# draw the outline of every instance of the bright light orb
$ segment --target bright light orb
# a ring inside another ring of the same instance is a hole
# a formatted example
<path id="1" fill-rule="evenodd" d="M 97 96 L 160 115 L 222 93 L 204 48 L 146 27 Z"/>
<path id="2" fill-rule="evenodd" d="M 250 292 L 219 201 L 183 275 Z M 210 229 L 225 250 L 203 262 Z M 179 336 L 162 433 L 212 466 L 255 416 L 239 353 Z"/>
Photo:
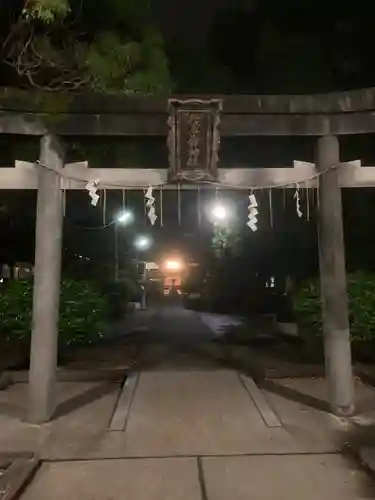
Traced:
<path id="1" fill-rule="evenodd" d="M 227 219 L 228 217 L 228 213 L 226 208 L 222 205 L 217 205 L 213 207 L 212 211 L 212 215 L 216 221 L 223 221 Z"/>
<path id="2" fill-rule="evenodd" d="M 134 242 L 134 246 L 139 250 L 144 250 L 148 249 L 151 245 L 151 241 L 149 237 L 145 236 L 139 236 Z"/>
<path id="3" fill-rule="evenodd" d="M 180 270 L 182 267 L 182 265 L 180 261 L 174 260 L 169 260 L 165 262 L 165 267 L 167 270 L 176 271 Z"/>
<path id="4" fill-rule="evenodd" d="M 117 222 L 121 224 L 127 224 L 132 222 L 133 220 L 133 214 L 129 211 L 123 211 L 118 214 L 116 218 Z"/>

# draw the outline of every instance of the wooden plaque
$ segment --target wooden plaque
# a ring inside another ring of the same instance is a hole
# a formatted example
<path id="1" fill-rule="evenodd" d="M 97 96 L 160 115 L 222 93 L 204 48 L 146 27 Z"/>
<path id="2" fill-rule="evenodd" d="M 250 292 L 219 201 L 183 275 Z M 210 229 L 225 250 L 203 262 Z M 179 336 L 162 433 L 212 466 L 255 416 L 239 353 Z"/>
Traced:
<path id="1" fill-rule="evenodd" d="M 220 121 L 220 112 L 222 108 L 222 100 L 217 99 L 207 100 L 185 100 L 169 99 L 169 117 L 168 121 L 169 131 L 168 137 L 169 159 L 169 181 L 191 181 L 210 180 L 215 181 L 217 177 L 218 152 L 220 143 L 219 125 Z"/>

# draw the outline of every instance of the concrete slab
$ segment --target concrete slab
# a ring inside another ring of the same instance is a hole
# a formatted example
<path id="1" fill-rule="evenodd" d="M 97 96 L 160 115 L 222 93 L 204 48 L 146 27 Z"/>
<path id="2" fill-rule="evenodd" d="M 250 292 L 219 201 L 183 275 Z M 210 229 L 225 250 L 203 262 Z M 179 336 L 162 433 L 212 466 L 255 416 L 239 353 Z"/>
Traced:
<path id="1" fill-rule="evenodd" d="M 32 451 L 39 450 L 41 444 L 43 440 L 39 429 L 35 426 L 23 423 L 20 420 L 7 417 L 0 416 L 0 449 L 2 453 L 8 453 Z"/>
<path id="2" fill-rule="evenodd" d="M 18 384 L 0 393 L 0 450 L 4 452 L 36 451 L 42 458 L 61 460 L 77 459 L 170 456 L 178 455 L 257 454 L 271 453 L 278 454 L 305 452 L 323 453 L 335 451 L 341 447 L 344 439 L 341 431 L 336 440 L 330 415 L 272 393 L 266 395 L 282 424 L 283 428 L 269 428 L 264 423 L 236 373 L 228 371 L 204 371 L 198 372 L 186 372 L 176 371 L 143 373 L 143 383 L 138 388 L 129 419 L 126 432 L 107 432 L 119 394 L 119 384 L 77 383 L 57 383 L 57 398 L 60 405 L 60 414 L 56 420 L 42 426 L 30 425 L 22 421 L 26 406 L 27 384 Z"/>
<path id="3" fill-rule="evenodd" d="M 19 495 L 24 488 L 30 483 L 40 464 L 39 458 L 33 457 L 31 458 L 18 458 L 14 460 L 4 472 L 2 475 L 0 472 L 0 498 L 3 500 L 13 500 L 19 497 Z"/>
<path id="4" fill-rule="evenodd" d="M 262 391 L 272 407 L 282 424 L 284 429 L 288 431 L 295 441 L 300 443 L 301 447 L 305 451 L 317 453 L 335 452 L 341 449 L 345 446 L 346 439 L 344 429 L 340 422 L 327 412 L 306 403 L 304 399 L 301 400 L 297 394 L 291 393 L 284 393 L 283 388 L 282 380 L 268 381 L 267 390 L 262 388 Z"/>
<path id="5" fill-rule="evenodd" d="M 203 459 L 203 472 L 208 500 L 273 500 L 277 498 L 284 498 L 290 500 L 319 500 L 323 499 L 336 500 L 354 500 L 374 498 L 375 488 L 367 475 L 357 469 L 353 464 L 343 457 L 338 455 L 292 455 L 288 456 L 274 456 L 211 458 Z"/>
<path id="6" fill-rule="evenodd" d="M 22 421 L 26 414 L 27 394 L 27 384 L 16 384 L 7 390 L 0 392 L 0 448 L 1 452 L 35 451 L 43 455 L 51 455 L 57 458 L 64 456 L 75 457 L 84 452 L 99 435 L 106 432 L 110 423 L 118 396 L 119 384 L 111 382 L 91 383 L 57 383 L 56 397 L 58 405 L 55 420 L 41 426 L 31 425 Z"/>
<path id="7" fill-rule="evenodd" d="M 193 371 L 216 370 L 222 366 L 218 362 L 215 356 L 213 356 L 211 351 L 207 351 L 207 346 L 212 347 L 207 343 L 200 343 L 199 347 L 192 350 L 190 346 L 176 346 L 172 344 L 164 343 L 151 343 L 142 349 L 139 361 L 139 365 L 143 371 L 151 372 L 152 371 L 167 371 L 171 372 L 182 371 Z"/>
<path id="8" fill-rule="evenodd" d="M 132 460 L 115 460 L 83 462 L 65 462 L 44 464 L 36 476 L 33 482 L 23 495 L 21 500 L 64 500 L 68 499 L 73 500 L 201 500 L 196 459 L 184 459 Z"/>
<path id="9" fill-rule="evenodd" d="M 329 413 L 328 390 L 325 379 L 320 378 L 312 378 L 308 379 L 282 379 L 275 381 L 266 381 L 263 390 L 285 428 L 296 438 L 305 443 L 310 450 L 321 443 L 327 443 L 327 450 L 341 449 L 349 443 L 355 444 L 355 446 L 366 444 L 372 446 L 375 442 L 375 388 L 362 383 L 359 379 L 355 379 L 355 398 L 357 414 L 349 419 L 341 419 Z"/>
<path id="10" fill-rule="evenodd" d="M 120 384 L 112 381 L 104 381 L 100 382 L 65 382 L 57 383 L 56 388 L 56 408 L 54 419 L 49 425 L 61 425 L 70 427 L 83 426 L 93 426 L 96 428 L 100 427 L 104 429 L 108 427 L 118 395 Z M 28 384 L 24 384 L 20 383 L 13 386 L 6 391 L 0 392 L 0 415 L 3 417 L 10 417 L 24 420 L 26 415 L 28 395 Z"/>
<path id="11" fill-rule="evenodd" d="M 371 470 L 373 474 L 375 471 L 375 448 L 373 447 L 368 447 L 362 446 L 364 447 L 359 448 L 358 453 L 360 459 L 363 464 L 370 470 Z"/>
<path id="12" fill-rule="evenodd" d="M 72 382 L 76 383 L 83 382 L 102 382 L 107 380 L 109 381 L 122 382 L 126 375 L 129 369 L 120 368 L 116 367 L 112 368 L 101 368 L 97 366 L 94 368 L 89 369 L 79 368 L 81 369 L 58 368 L 56 372 L 56 382 Z M 16 369 L 5 373 L 11 380 L 11 385 L 15 383 L 28 383 L 29 376 L 29 372 L 25 370 L 16 371 Z"/>
<path id="13" fill-rule="evenodd" d="M 268 428 L 264 422 L 252 400 L 235 372 L 223 370 L 224 371 L 178 372 L 169 373 L 161 372 L 141 373 L 137 389 L 128 421 L 125 434 L 124 452 L 130 456 L 156 456 L 234 454 L 251 453 L 259 449 L 275 452 L 279 450 L 287 451 L 293 449 L 293 442 L 288 433 L 282 428 Z"/>
<path id="14" fill-rule="evenodd" d="M 279 385 L 287 389 L 283 395 L 287 396 L 288 391 L 292 397 L 292 392 L 294 392 L 297 399 L 299 397 L 302 404 L 306 399 L 306 397 L 310 399 L 316 399 L 317 402 L 321 401 L 328 408 L 328 388 L 326 380 L 322 377 L 316 377 L 314 378 L 286 378 L 276 381 Z M 355 404 L 357 413 L 364 413 L 368 411 L 375 410 L 375 388 L 362 382 L 357 377 L 355 380 Z M 283 390 L 279 392 L 283 394 Z"/>

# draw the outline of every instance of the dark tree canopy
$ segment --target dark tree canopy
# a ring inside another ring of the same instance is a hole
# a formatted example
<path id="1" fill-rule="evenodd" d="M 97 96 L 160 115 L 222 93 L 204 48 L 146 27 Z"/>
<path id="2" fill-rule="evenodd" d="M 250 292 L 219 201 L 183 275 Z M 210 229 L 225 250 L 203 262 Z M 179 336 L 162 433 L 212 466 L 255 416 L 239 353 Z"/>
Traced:
<path id="1" fill-rule="evenodd" d="M 2 0 L 2 7 L 0 13 L 0 42 L 2 49 L 2 58 L 0 70 L 0 84 L 24 88 L 35 88 L 48 91 L 80 91 L 91 90 L 109 93 L 154 93 L 169 90 L 169 72 L 161 36 L 152 20 L 149 6 L 147 0 L 107 0 L 104 5 L 99 2 L 86 0 Z"/>
<path id="2" fill-rule="evenodd" d="M 207 37 L 206 46 L 196 47 L 191 41 L 175 35 L 164 44 L 154 18 L 157 14 L 157 0 L 154 0 L 154 16 L 148 0 L 107 0 L 104 5 L 94 0 L 0 0 L 0 42 L 2 49 L 2 63 L 0 67 L 0 85 L 53 90 L 93 91 L 124 93 L 152 93 L 170 90 L 170 79 L 175 83 L 175 89 L 181 92 L 215 92 L 238 93 L 263 92 L 314 92 L 370 86 L 375 83 L 373 22 L 375 18 L 375 3 L 361 1 L 353 2 L 343 1 L 336 9 L 322 0 L 284 0 L 228 1 L 228 7 L 217 10 Z M 167 59 L 170 63 L 171 79 L 169 73 Z"/>

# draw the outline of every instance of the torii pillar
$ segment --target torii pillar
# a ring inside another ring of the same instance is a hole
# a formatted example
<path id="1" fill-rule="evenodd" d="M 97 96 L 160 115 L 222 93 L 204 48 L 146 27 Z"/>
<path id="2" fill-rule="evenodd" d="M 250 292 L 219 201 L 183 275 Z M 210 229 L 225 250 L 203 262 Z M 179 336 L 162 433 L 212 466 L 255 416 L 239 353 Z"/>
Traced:
<path id="1" fill-rule="evenodd" d="M 318 194 L 319 199 L 318 218 L 320 280 L 324 342 L 325 349 L 326 373 L 329 389 L 329 399 L 332 411 L 338 415 L 348 416 L 354 412 L 354 395 L 350 337 L 344 243 L 343 231 L 341 190 L 339 182 L 339 143 L 337 137 L 331 136 L 325 136 L 318 139 L 316 168 L 320 172 L 325 172 L 319 177 Z"/>
<path id="2" fill-rule="evenodd" d="M 63 203 L 61 185 L 61 178 L 58 173 L 64 166 L 63 150 L 55 136 L 47 135 L 41 139 L 40 163 L 45 166 L 39 166 L 35 254 L 33 303 L 33 312 L 30 359 L 28 421 L 39 424 L 50 420 L 55 409 L 55 379 L 57 363 L 58 330 L 60 285 L 63 216 Z"/>

